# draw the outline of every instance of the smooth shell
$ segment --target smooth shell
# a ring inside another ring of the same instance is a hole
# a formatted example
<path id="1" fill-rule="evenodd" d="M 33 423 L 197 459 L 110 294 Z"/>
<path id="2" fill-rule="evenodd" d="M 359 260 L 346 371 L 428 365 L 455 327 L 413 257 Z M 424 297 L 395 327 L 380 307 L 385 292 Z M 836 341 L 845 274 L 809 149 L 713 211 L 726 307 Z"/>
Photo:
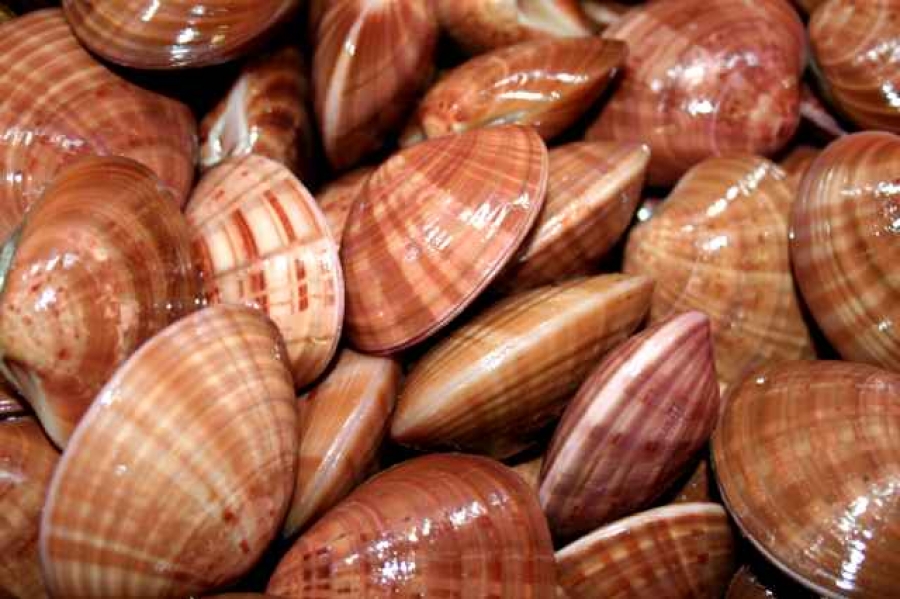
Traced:
<path id="1" fill-rule="evenodd" d="M 900 372 L 900 221 L 900 137 L 888 133 L 866 132 L 845 137 L 831 144 L 813 163 L 803 180 L 791 218 L 791 256 L 797 283 L 814 318 L 830 342 L 846 360 L 869 363 Z"/>
<path id="2" fill-rule="evenodd" d="M 183 104 L 140 88 L 115 75 L 84 50 L 72 34 L 59 9 L 30 13 L 0 26 L 0 53 L 4 65 L 0 72 L 0 230 L 0 240 L 5 239 L 20 222 L 24 213 L 40 196 L 44 188 L 63 166 L 80 157 L 93 154 L 125 156 L 146 165 L 175 192 L 173 201 L 183 204 L 191 188 L 196 154 L 196 125 L 190 110 Z"/>
<path id="3" fill-rule="evenodd" d="M 555 591 L 554 566 L 551 539 L 534 493 L 518 475 L 495 461 L 480 457 L 448 454 L 426 456 L 403 463 L 371 479 L 321 519 L 294 546 L 282 560 L 269 583 L 267 593 L 289 599 L 326 599 L 344 597 L 504 597 L 552 599 Z"/>
<path id="4" fill-rule="evenodd" d="M 900 376 L 868 365 L 845 362 L 787 362 L 757 369 L 731 395 L 712 442 L 713 464 L 723 498 L 733 518 L 748 538 L 777 566 L 817 592 L 830 597 L 895 597 L 900 556 L 900 529 L 896 510 L 900 480 Z"/>
<path id="5" fill-rule="evenodd" d="M 353 204 L 364 188 L 374 168 L 368 167 L 362 167 L 348 173 L 324 186 L 316 195 L 316 200 L 328 223 L 330 231 L 337 242 L 341 244 L 348 217 Z"/>
<path id="6" fill-rule="evenodd" d="M 447 324 L 477 297 L 499 274 L 521 246 L 541 211 L 546 189 L 548 165 L 547 150 L 539 136 L 531 129 L 519 127 L 495 127 L 431 140 L 397 153 L 374 172 L 350 212 L 340 250 L 347 286 L 347 331 L 351 342 L 366 353 L 393 353 L 422 341 Z"/>
<path id="7" fill-rule="evenodd" d="M 78 421 L 117 367 L 152 335 L 196 308 L 199 297 L 199 286 L 192 262 L 188 227 L 169 190 L 145 167 L 128 159 L 113 157 L 87 157 L 64 168 L 28 214 L 20 231 L 6 249 L 15 249 L 9 268 L 0 276 L 0 368 L 32 406 L 49 436 L 60 446 L 64 446 Z"/>
<path id="8" fill-rule="evenodd" d="M 183 597 L 224 586 L 247 572 L 275 536 L 288 509 L 296 472 L 297 416 L 291 375 L 284 361 L 284 348 L 276 327 L 257 311 L 238 306 L 213 306 L 182 319 L 146 343 L 108 382 L 76 431 L 54 475 L 41 522 L 40 547 L 44 579 L 52 595 L 68 597 Z"/>
<path id="9" fill-rule="evenodd" d="M 322 374 L 337 350 L 344 314 L 344 288 L 337 246 L 320 211 L 311 195 L 284 165 L 260 156 L 251 155 L 224 163 L 208 172 L 199 183 L 186 209 L 186 215 L 192 231 L 195 257 L 202 274 L 205 296 L 210 303 L 236 303 L 258 308 L 272 318 L 284 337 L 296 386 L 303 387 Z"/>

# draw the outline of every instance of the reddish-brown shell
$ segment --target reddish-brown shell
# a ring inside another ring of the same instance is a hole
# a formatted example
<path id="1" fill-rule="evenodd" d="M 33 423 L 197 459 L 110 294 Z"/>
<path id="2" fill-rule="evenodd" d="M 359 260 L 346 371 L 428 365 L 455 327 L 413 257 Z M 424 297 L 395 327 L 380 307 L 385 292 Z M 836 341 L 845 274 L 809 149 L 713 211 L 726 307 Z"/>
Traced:
<path id="1" fill-rule="evenodd" d="M 603 34 L 629 43 L 624 80 L 587 134 L 588 139 L 647 142 L 653 154 L 648 175 L 653 185 L 673 185 L 687 170 L 708 157 L 739 152 L 768 155 L 776 152 L 790 140 L 799 123 L 800 76 L 805 64 L 805 32 L 795 10 L 784 0 L 659 0 L 638 6 Z"/>
<path id="2" fill-rule="evenodd" d="M 834 142 L 815 160 L 805 176 L 794 206 L 791 224 L 791 255 L 797 283 L 812 314 L 831 343 L 846 360 L 875 364 L 894 371 L 900 370 L 900 218 L 900 137 L 883 132 L 864 132 L 842 138 Z"/>
<path id="3" fill-rule="evenodd" d="M 347 331 L 351 342 L 363 351 L 381 354 L 395 352 L 422 341 L 447 324 L 477 297 L 498 275 L 526 239 L 543 205 L 548 175 L 547 149 L 534 130 L 522 127 L 494 127 L 431 140 L 397 153 L 374 172 L 350 212 L 340 251 L 347 285 Z"/>
<path id="4" fill-rule="evenodd" d="M 268 585 L 267 593 L 288 599 L 336 599 L 342 597 L 505 597 L 551 599 L 555 596 L 554 560 L 551 539 L 535 494 L 519 476 L 501 464 L 483 457 L 460 455 L 431 455 L 409 461 L 384 472 L 363 485 L 316 523 L 283 558 Z"/>
<path id="5" fill-rule="evenodd" d="M 0 52 L 4 66 L 0 74 L 0 240 L 5 239 L 21 221 L 23 215 L 61 168 L 79 157 L 92 154 L 125 156 L 146 165 L 175 192 L 173 201 L 183 204 L 190 190 L 196 156 L 196 125 L 190 110 L 183 104 L 135 86 L 111 72 L 84 50 L 72 34 L 60 10 L 46 10 L 29 14 L 0 26 Z"/>
<path id="6" fill-rule="evenodd" d="M 341 245 L 346 224 L 353 204 L 364 188 L 374 168 L 370 167 L 362 167 L 348 173 L 324 186 L 316 195 L 316 200 L 328 223 L 331 232 L 337 243 Z"/>
<path id="7" fill-rule="evenodd" d="M 117 367 L 153 334 L 196 308 L 200 290 L 192 262 L 189 229 L 170 192 L 145 166 L 121 157 L 87 157 L 64 168 L 28 214 L 22 227 L 5 249 L 15 251 L 4 273 L 0 307 L 0 357 L 4 374 L 28 400 L 54 442 L 63 447 L 83 414 Z"/>
<path id="8" fill-rule="evenodd" d="M 710 470 L 708 458 L 704 451 L 704 456 L 686 478 L 683 478 L 673 492 L 671 504 L 702 502 L 714 502 L 714 482 Z"/>

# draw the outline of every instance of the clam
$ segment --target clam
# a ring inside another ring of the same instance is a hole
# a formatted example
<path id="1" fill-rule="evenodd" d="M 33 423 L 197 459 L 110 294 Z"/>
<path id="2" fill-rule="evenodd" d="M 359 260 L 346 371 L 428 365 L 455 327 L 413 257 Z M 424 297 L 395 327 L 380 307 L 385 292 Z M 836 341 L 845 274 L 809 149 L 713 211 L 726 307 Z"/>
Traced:
<path id="1" fill-rule="evenodd" d="M 242 55 L 259 46 L 273 29 L 292 15 L 300 4 L 299 0 L 155 0 L 123 0 L 109 1 L 87 0 L 63 0 L 66 17 L 75 34 L 88 49 L 105 59 L 129 67 L 144 69 L 174 69 L 202 67 L 221 63 Z"/>
<path id="2" fill-rule="evenodd" d="M 887 597 L 896 595 L 900 542 L 897 511 L 900 483 L 900 375 L 867 365 L 847 362 L 787 362 L 754 370 L 731 395 L 712 442 L 713 464 L 723 498 L 734 520 L 753 544 L 776 566 L 817 593 L 830 597 Z"/>
<path id="3" fill-rule="evenodd" d="M 711 318 L 717 370 L 721 381 L 727 385 L 741 378 L 747 369 L 763 362 L 812 357 L 811 341 L 796 296 L 789 262 L 788 223 L 793 195 L 784 172 L 766 159 L 748 156 L 708 159 L 692 169 L 679 183 L 652 218 L 632 230 L 625 253 L 625 272 L 653 277 L 656 284 L 650 315 L 653 322 L 685 310 L 700 310 Z"/>
<path id="4" fill-rule="evenodd" d="M 799 145 L 794 148 L 780 161 L 779 165 L 787 175 L 790 187 L 795 190 L 799 190 L 803 178 L 817 156 L 821 153 L 820 149 L 805 145 Z"/>
<path id="5" fill-rule="evenodd" d="M 860 1 L 826 0 L 813 12 L 809 25 L 809 38 L 815 61 L 816 71 L 825 94 L 832 105 L 862 128 L 884 130 L 900 134 L 900 99 L 897 88 L 900 84 L 900 60 L 895 49 L 900 42 L 900 23 L 897 19 L 900 3 L 896 0 Z"/>
<path id="6" fill-rule="evenodd" d="M 337 350 L 344 313 L 344 288 L 337 246 L 320 211 L 309 193 L 284 165 L 262 156 L 251 155 L 228 161 L 208 172 L 199 183 L 186 209 L 186 216 L 192 232 L 195 257 L 202 275 L 207 302 L 244 304 L 262 310 L 276 323 L 283 334 L 295 383 L 299 388 L 308 384 L 322 374 Z"/>
<path id="7" fill-rule="evenodd" d="M 183 597 L 221 587 L 237 579 L 253 565 L 276 534 L 289 505 L 296 473 L 297 419 L 293 385 L 277 328 L 257 311 L 240 306 L 219 305 L 198 311 L 165 329 L 136 352 L 107 383 L 77 429 L 53 476 L 41 523 L 39 544 L 45 582 L 51 595 L 69 597 Z"/>
<path id="8" fill-rule="evenodd" d="M 582 142 L 564 145 L 549 151 L 549 174 L 545 207 L 532 234 L 517 257 L 504 273 L 500 284 L 507 289 L 530 288 L 576 276 L 590 274 L 596 270 L 599 261 L 618 241 L 632 221 L 639 200 L 650 155 L 646 146 L 629 143 Z"/>
<path id="9" fill-rule="evenodd" d="M 709 503 L 689 503 L 662 507 L 636 514 L 603 527 L 558 551 L 556 555 L 558 582 L 568 599 L 630 599 L 636 597 L 652 597 L 658 599 L 719 599 L 728 585 L 735 567 L 735 542 L 725 510 L 720 505 Z"/>
<path id="10" fill-rule="evenodd" d="M 627 338 L 638 327 L 648 310 L 653 284 L 648 278 L 619 275 L 605 275 L 591 278 L 578 279 L 517 294 L 490 307 L 440 341 L 413 366 L 403 388 L 392 423 L 391 436 L 396 442 L 418 448 L 452 448 L 506 459 L 533 444 L 535 435 L 559 417 L 569 399 L 604 354 Z"/>
<path id="11" fill-rule="evenodd" d="M 494 127 L 431 140 L 395 154 L 373 173 L 348 216 L 340 252 L 347 285 L 346 329 L 351 342 L 362 351 L 379 354 L 395 352 L 422 341 L 447 324 L 477 297 L 497 276 L 526 239 L 543 205 L 548 171 L 547 151 L 540 137 L 531 129 L 520 127 Z"/>
<path id="12" fill-rule="evenodd" d="M 586 37 L 592 34 L 591 24 L 582 11 L 578 0 L 433 0 L 442 28 L 462 47 L 471 55 L 532 39 L 551 37 L 559 38 Z"/>
<path id="13" fill-rule="evenodd" d="M 697 464 L 694 470 L 690 471 L 690 476 L 685 479 L 676 489 L 671 503 L 675 504 L 682 503 L 707 502 L 712 502 L 714 494 L 712 488 L 712 479 L 707 458 L 705 456 Z"/>
<path id="14" fill-rule="evenodd" d="M 437 36 L 437 24 L 431 6 L 432 0 L 385 0 L 373 3 L 365 0 L 344 0 L 330 3 L 323 11 L 317 31 L 313 69 L 316 113 L 326 155 L 332 166 L 340 170 L 353 166 L 364 156 L 382 145 L 386 136 L 401 125 L 406 113 L 429 78 Z"/>
<path id="15" fill-rule="evenodd" d="M 0 596 L 38 599 L 48 596 L 41 578 L 37 541 L 40 516 L 48 486 L 59 457 L 35 420 L 30 417 L 0 421 L 0 512 L 3 518 L 0 531 Z"/>
<path id="16" fill-rule="evenodd" d="M 316 195 L 316 200 L 329 226 L 331 233 L 340 246 L 349 214 L 354 202 L 360 194 L 374 169 L 370 167 L 361 167 L 346 174 L 326 185 Z"/>
<path id="17" fill-rule="evenodd" d="M 274 52 L 258 57 L 246 65 L 225 98 L 203 119 L 200 126 L 201 146 L 200 161 L 203 168 L 212 168 L 227 159 L 254 154 L 265 156 L 282 163 L 301 178 L 309 179 L 313 173 L 314 127 L 307 105 L 310 88 L 305 72 L 306 66 L 299 50 L 292 46 L 286 46 Z"/>
<path id="18" fill-rule="evenodd" d="M 0 369 L 31 404 L 49 436 L 60 446 L 64 446 L 78 421 L 116 368 L 150 336 L 197 307 L 198 283 L 192 262 L 188 227 L 170 191 L 147 168 L 129 159 L 114 157 L 87 157 L 64 168 L 29 212 L 22 227 L 3 249 L 10 260 L 3 265 L 0 301 Z"/>
<path id="19" fill-rule="evenodd" d="M 512 597 L 553 599 L 555 588 L 552 542 L 535 494 L 516 473 L 489 458 L 445 454 L 422 457 L 400 464 L 368 481 L 316 523 L 282 559 L 270 581 L 266 592 L 286 599 L 356 597 Z"/>
<path id="20" fill-rule="evenodd" d="M 553 437 L 542 469 L 540 499 L 554 535 L 561 538 L 571 538 L 647 507 L 676 481 L 708 441 L 719 413 L 719 390 L 715 372 L 709 321 L 702 313 L 689 312 L 664 320 L 622 344 L 608 354 L 582 385 L 566 409 Z"/>
<path id="21" fill-rule="evenodd" d="M 540 483 L 540 474 L 544 458 L 540 456 L 531 460 L 519 464 L 511 468 L 537 493 Z"/>
<path id="22" fill-rule="evenodd" d="M 189 109 L 180 103 L 140 88 L 115 75 L 83 49 L 71 32 L 59 10 L 46 10 L 25 15 L 0 26 L 0 52 L 5 66 L 0 71 L 0 240 L 6 239 L 20 222 L 24 213 L 63 166 L 79 157 L 90 154 L 119 155 L 131 158 L 149 167 L 175 192 L 173 201 L 185 202 L 192 182 L 196 150 L 195 123 Z"/>
<path id="23" fill-rule="evenodd" d="M 429 90 L 417 109 L 418 126 L 413 125 L 426 139 L 492 125 L 516 124 L 533 126 L 544 139 L 554 138 L 570 126 L 591 107 L 615 75 L 625 59 L 627 48 L 623 42 L 591 37 L 579 39 L 555 39 L 531 41 L 499 49 L 472 59 L 446 74 Z"/>
<path id="24" fill-rule="evenodd" d="M 291 508 L 284 527 L 285 536 L 291 535 L 335 505 L 365 478 L 375 461 L 393 410 L 400 382 L 401 368 L 393 359 L 367 356 L 345 348 L 340 354 L 333 369 L 324 380 L 299 400 L 300 413 L 298 474 Z"/>
<path id="25" fill-rule="evenodd" d="M 829 341 L 845 359 L 877 365 L 900 372 L 900 272 L 897 267 L 900 262 L 900 188 L 898 184 L 898 167 L 900 163 L 900 137 L 888 133 L 864 132 L 842 138 L 834 142 L 815 160 L 805 176 L 794 207 L 791 223 L 791 256 L 798 285 L 812 314 Z"/>
<path id="26" fill-rule="evenodd" d="M 586 135 L 589 140 L 641 141 L 650 145 L 652 156 L 648 174 L 651 185 L 669 185 L 677 181 L 689 168 L 709 157 L 735 153 L 774 154 L 790 140 L 799 123 L 800 76 L 805 64 L 805 31 L 795 11 L 785 0 L 660 0 L 636 7 L 603 34 L 607 37 L 628 41 L 629 49 L 623 81 Z"/>

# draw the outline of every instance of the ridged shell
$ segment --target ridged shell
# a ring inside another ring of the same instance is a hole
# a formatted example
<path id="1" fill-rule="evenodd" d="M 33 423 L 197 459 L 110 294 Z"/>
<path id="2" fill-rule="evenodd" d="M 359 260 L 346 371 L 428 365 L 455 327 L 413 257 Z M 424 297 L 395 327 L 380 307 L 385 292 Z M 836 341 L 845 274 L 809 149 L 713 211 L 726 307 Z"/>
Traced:
<path id="1" fill-rule="evenodd" d="M 561 38 L 590 36 L 592 32 L 591 24 L 582 12 L 577 0 L 433 0 L 442 27 L 461 47 L 471 54 L 477 54 L 489 50 L 522 42 L 530 39 L 550 37 Z"/>
<path id="2" fill-rule="evenodd" d="M 315 138 L 313 119 L 306 105 L 310 98 L 310 83 L 307 78 L 305 61 L 299 50 L 291 45 L 269 54 L 258 57 L 245 66 L 229 92 L 203 120 L 200 127 L 201 145 L 201 167 L 210 168 L 228 159 L 254 154 L 265 156 L 283 164 L 302 179 L 307 180 L 312 176 Z"/>
<path id="3" fill-rule="evenodd" d="M 776 165 L 762 158 L 746 156 L 708 159 L 692 169 L 680 182 L 650 220 L 632 230 L 626 250 L 624 271 L 654 278 L 656 283 L 650 319 L 655 322 L 672 314 L 688 310 L 702 311 L 711 318 L 717 369 L 721 381 L 728 384 L 740 379 L 746 370 L 764 362 L 809 357 L 813 355 L 810 338 L 798 304 L 790 269 L 788 243 L 788 220 L 793 195 L 783 173 Z"/>
<path id="4" fill-rule="evenodd" d="M 719 599 L 727 588 L 735 567 L 735 542 L 725 510 L 717 504 L 693 503 L 661 507 L 620 520 L 596 531 L 556 553 L 558 580 L 568 599 L 632 599 L 638 597 L 661 599 Z"/>
<path id="5" fill-rule="evenodd" d="M 533 41 L 499 49 L 472 59 L 446 74 L 428 91 L 417 110 L 420 131 L 427 139 L 492 125 L 515 124 L 533 126 L 544 139 L 550 139 L 563 132 L 590 108 L 616 74 L 626 57 L 627 47 L 623 42 L 592 37 L 580 39 L 554 39 Z"/>
<path id="6" fill-rule="evenodd" d="M 47 10 L 26 15 L 0 26 L 0 52 L 4 65 L 0 72 L 0 239 L 5 239 L 20 222 L 24 213 L 63 166 L 79 157 L 92 154 L 125 156 L 149 166 L 175 193 L 173 200 L 182 203 L 186 200 L 192 183 L 196 150 L 196 126 L 190 110 L 180 103 L 140 88 L 115 75 L 84 50 L 72 34 L 59 10 Z"/>
<path id="7" fill-rule="evenodd" d="M 41 522 L 40 549 L 45 581 L 52 595 L 68 597 L 183 597 L 226 585 L 248 571 L 275 535 L 288 508 L 296 472 L 297 418 L 292 381 L 284 359 L 285 350 L 275 326 L 257 311 L 238 306 L 213 306 L 182 319 L 146 343 L 108 382 L 76 431 L 54 475 Z"/>
<path id="8" fill-rule="evenodd" d="M 352 344 L 369 353 L 391 353 L 416 344 L 439 330 L 467 306 L 496 278 L 525 240 L 543 206 L 548 174 L 547 150 L 539 136 L 531 129 L 519 127 L 495 127 L 431 140 L 395 154 L 374 172 L 350 212 L 340 252 L 347 284 L 347 331 Z"/>
<path id="9" fill-rule="evenodd" d="M 380 0 L 374 3 L 363 0 L 342 0 L 330 4 L 325 10 L 318 28 L 313 68 L 316 113 L 326 154 L 331 165 L 337 169 L 345 169 L 356 164 L 360 158 L 381 146 L 389 134 L 399 127 L 420 91 L 430 76 L 437 35 L 437 23 L 431 7 L 431 0 Z"/>
<path id="10" fill-rule="evenodd" d="M 900 372 L 900 197 L 897 172 L 900 167 L 900 137 L 881 132 L 865 132 L 845 137 L 831 144 L 814 162 L 805 176 L 794 206 L 791 222 L 791 254 L 797 283 L 812 314 L 827 338 L 846 360 L 869 363 Z"/>
<path id="11" fill-rule="evenodd" d="M 799 190 L 803 178 L 813 162 L 821 152 L 820 149 L 804 145 L 799 145 L 780 161 L 779 165 L 787 175 L 787 179 L 790 186 L 794 190 Z"/>
<path id="12" fill-rule="evenodd" d="M 865 365 L 846 362 L 787 362 L 754 370 L 730 397 L 712 442 L 713 463 L 722 495 L 731 514 L 746 536 L 777 566 L 818 593 L 831 597 L 896 597 L 900 552 L 900 532 L 897 513 L 900 484 L 900 375 Z"/>
<path id="13" fill-rule="evenodd" d="M 345 348 L 340 354 L 334 367 L 324 380 L 299 400 L 300 413 L 298 473 L 292 505 L 284 527 L 285 536 L 291 535 L 335 505 L 366 477 L 376 459 L 396 401 L 401 375 L 400 365 L 392 359 L 367 356 Z"/>
<path id="14" fill-rule="evenodd" d="M 260 156 L 251 155 L 222 164 L 208 172 L 199 183 L 186 209 L 186 215 L 192 230 L 195 257 L 202 274 L 205 294 L 208 302 L 243 304 L 260 309 L 273 320 L 283 334 L 295 383 L 299 388 L 315 380 L 325 369 L 338 349 L 344 313 L 344 288 L 337 246 L 320 211 L 306 188 L 281 164 Z"/>
<path id="15" fill-rule="evenodd" d="M 736 153 L 773 154 L 790 140 L 799 123 L 800 75 L 805 65 L 805 31 L 794 9 L 784 0 L 660 0 L 637 7 L 603 34 L 629 43 L 624 80 L 587 134 L 587 139 L 647 142 L 653 154 L 648 175 L 652 185 L 672 185 L 690 168 L 708 157 Z"/>
<path id="16" fill-rule="evenodd" d="M 551 540 L 535 494 L 517 474 L 498 463 L 485 458 L 460 455 L 433 455 L 410 460 L 371 479 L 326 515 L 296 543 L 280 563 L 268 585 L 267 593 L 288 599 L 327 599 L 343 597 L 506 597 L 546 599 L 554 598 L 554 566 Z"/>
<path id="17" fill-rule="evenodd" d="M 579 279 L 518 294 L 492 306 L 451 333 L 414 365 L 402 390 L 390 433 L 396 442 L 420 448 L 446 447 L 503 458 L 509 457 L 533 443 L 533 437 L 560 415 L 569 399 L 604 354 L 627 338 L 644 319 L 652 293 L 652 283 L 648 278 L 619 275 L 608 275 Z"/>
<path id="18" fill-rule="evenodd" d="M 125 66 L 144 69 L 172 69 L 201 67 L 221 63 L 246 53 L 261 44 L 269 32 L 292 14 L 299 5 L 297 0 L 159 0 L 62 0 L 68 22 L 83 44 L 93 52 L 108 60 Z"/>
<path id="19" fill-rule="evenodd" d="M 28 214 L 20 231 L 7 248 L 15 251 L 8 269 L 3 272 L 0 299 L 0 368 L 34 408 L 49 436 L 60 446 L 64 446 L 76 424 L 116 368 L 153 334 L 196 308 L 199 297 L 199 286 L 192 262 L 189 229 L 169 190 L 144 166 L 122 157 L 87 157 L 64 168 Z"/>
<path id="20" fill-rule="evenodd" d="M 549 151 L 549 175 L 545 206 L 532 234 L 515 260 L 504 273 L 500 284 L 507 289 L 524 289 L 595 272 L 600 259 L 614 246 L 631 223 L 641 196 L 646 168 L 650 158 L 648 147 L 636 144 L 596 143 L 571 143 Z"/>
<path id="21" fill-rule="evenodd" d="M 900 100 L 897 89 L 900 84 L 900 55 L 895 51 L 900 42 L 900 21 L 896 18 L 900 10 L 900 0 L 828 0 L 815 10 L 809 24 L 809 37 L 819 79 L 830 102 L 860 127 L 900 133 Z"/>
<path id="22" fill-rule="evenodd" d="M 362 191 L 374 168 L 368 167 L 362 167 L 346 174 L 322 188 L 316 195 L 316 200 L 328 223 L 330 231 L 337 242 L 341 244 L 347 220 L 354 202 Z"/>
<path id="23" fill-rule="evenodd" d="M 47 596 L 41 576 L 37 542 L 41 511 L 52 474 L 59 457 L 35 420 L 31 418 L 0 421 L 0 524 L 0 596 L 28 599 L 40 599 Z"/>
<path id="24" fill-rule="evenodd" d="M 709 439 L 719 414 L 719 391 L 715 373 L 709 321 L 702 313 L 689 312 L 665 320 L 627 341 L 609 353 L 587 379 L 567 407 L 550 443 L 541 476 L 540 499 L 553 533 L 557 538 L 573 538 L 614 520 L 646 508 L 669 488 L 686 469 Z"/>

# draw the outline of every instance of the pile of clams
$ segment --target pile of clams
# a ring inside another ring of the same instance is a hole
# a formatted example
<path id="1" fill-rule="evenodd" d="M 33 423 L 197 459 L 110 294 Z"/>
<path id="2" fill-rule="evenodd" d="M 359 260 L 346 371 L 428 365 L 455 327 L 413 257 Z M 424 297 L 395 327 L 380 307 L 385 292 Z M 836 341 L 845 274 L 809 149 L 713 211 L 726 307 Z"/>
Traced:
<path id="1" fill-rule="evenodd" d="M 0 0 L 0 597 L 18 598 L 591 599 L 900 598 L 900 0 L 61 0 Z"/>

